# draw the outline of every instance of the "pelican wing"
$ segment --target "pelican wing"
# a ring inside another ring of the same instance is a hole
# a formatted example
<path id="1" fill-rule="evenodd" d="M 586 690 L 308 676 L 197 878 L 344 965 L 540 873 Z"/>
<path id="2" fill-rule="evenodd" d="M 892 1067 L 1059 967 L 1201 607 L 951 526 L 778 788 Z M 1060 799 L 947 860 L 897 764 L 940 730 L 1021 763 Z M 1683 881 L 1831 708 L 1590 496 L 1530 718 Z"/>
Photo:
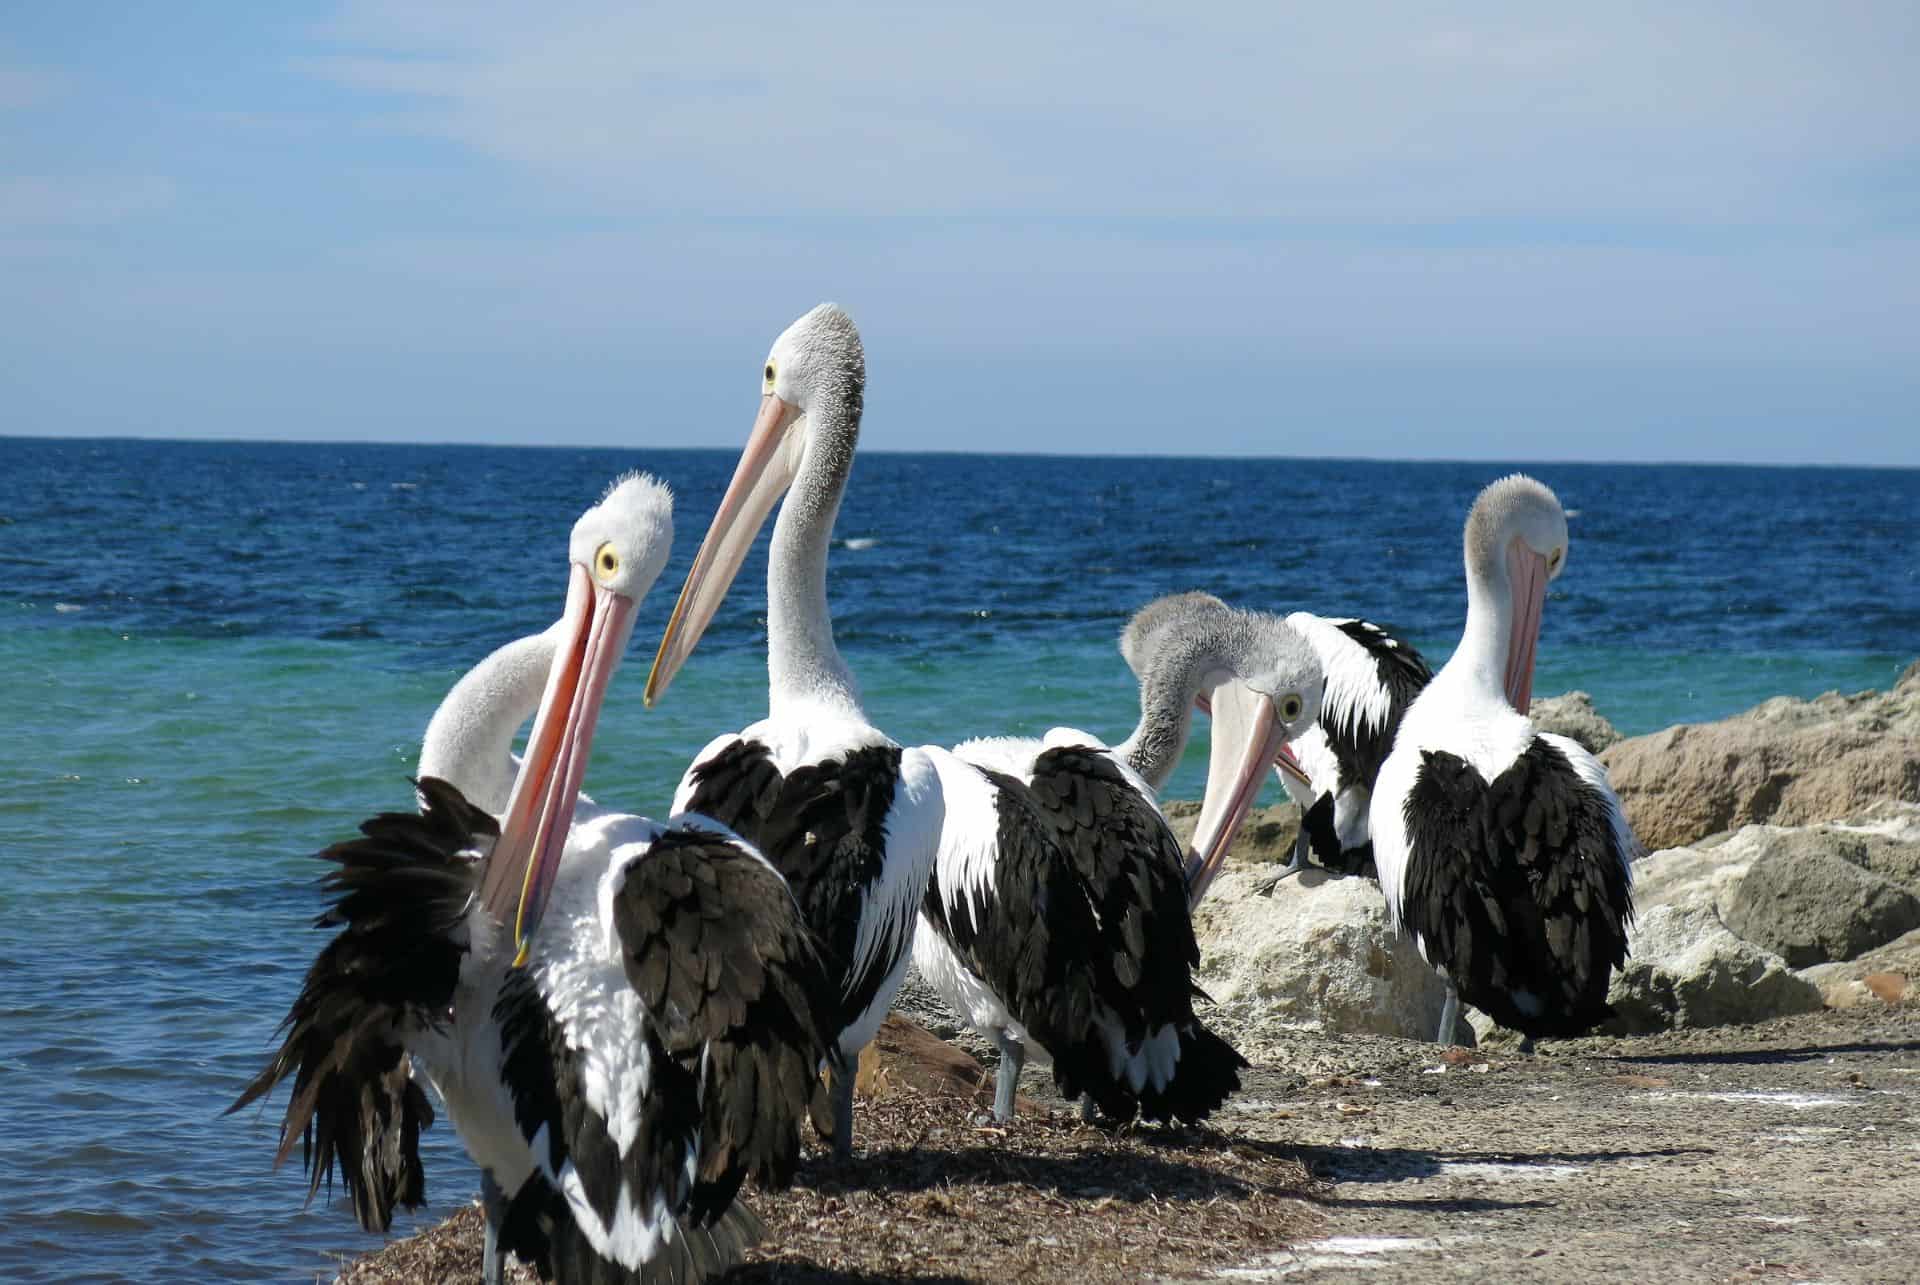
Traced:
<path id="1" fill-rule="evenodd" d="M 382 814 L 361 824 L 362 837 L 332 846 L 318 855 L 336 865 L 321 884 L 335 899 L 314 925 L 341 929 L 317 956 L 281 1028 L 286 1037 L 267 1067 L 248 1085 L 230 1112 L 261 1098 L 290 1074 L 294 1080 L 275 1163 L 283 1162 L 300 1138 L 312 1195 L 328 1172 L 337 1170 L 364 1229 L 386 1231 L 395 1203 L 411 1209 L 424 1202 L 424 1180 L 417 1149 L 419 1132 L 433 1122 L 433 1110 L 410 1074 L 406 1036 L 440 1020 L 452 999 L 464 951 L 464 913 L 477 885 L 477 860 L 498 836 L 496 822 L 443 780 L 425 778 L 418 782 L 422 812 Z"/>
<path id="2" fill-rule="evenodd" d="M 834 1000 L 815 1008 L 824 1029 L 836 1033 L 853 1024 L 872 1006 L 911 943 L 916 886 L 899 914 L 891 913 L 887 827 L 902 772 L 902 751 L 890 742 L 862 745 L 781 774 L 765 744 L 743 737 L 696 765 L 688 774 L 687 810 L 718 820 L 757 847 L 788 882 L 805 921 L 815 932 L 829 969 L 837 979 Z"/>
<path id="3" fill-rule="evenodd" d="M 1192 972 L 1199 962 L 1182 869 L 1183 853 L 1160 811 L 1106 753 L 1092 746 L 1054 746 L 1036 756 L 1028 785 L 1048 841 L 1058 848 L 1083 885 L 1093 911 L 1100 998 L 1122 1025 L 1129 1058 L 1144 1058 L 1139 1109 L 1150 1118 L 1194 1120 L 1205 1117 L 1239 1087 L 1238 1071 L 1246 1060 L 1194 1017 Z"/>
<path id="4" fill-rule="evenodd" d="M 948 810 L 934 879 L 930 880 L 922 905 L 923 931 L 933 931 L 974 975 L 985 981 L 1032 1037 L 1051 1054 L 1056 1085 L 1068 1100 L 1090 1093 L 1107 1116 L 1125 1120 L 1136 1113 L 1136 1096 L 1112 1074 L 1099 1027 L 1102 1011 L 1097 986 L 1112 975 L 1096 963 L 1100 927 L 1087 886 L 1052 837 L 1053 830 L 1024 781 L 1006 773 L 956 760 L 950 770 L 974 773 L 992 799 L 992 812 Z"/>
<path id="5" fill-rule="evenodd" d="M 691 1214 L 698 1224 L 725 1210 L 747 1175 L 765 1184 L 787 1185 L 797 1162 L 800 1122 L 807 1116 L 825 1049 L 818 1012 L 837 992 L 786 882 L 767 861 L 737 838 L 699 826 L 679 825 L 665 831 L 642 856 L 626 864 L 611 896 L 611 922 L 620 942 L 625 975 L 647 1009 L 667 1053 L 701 1077 L 700 1161 Z"/>
<path id="6" fill-rule="evenodd" d="M 1328 681 L 1321 722 L 1340 767 L 1340 782 L 1371 787 L 1392 746 L 1396 730 L 1407 708 L 1432 678 L 1432 670 L 1418 651 L 1367 620 L 1338 621 L 1336 628 L 1361 663 L 1334 663 L 1323 653 L 1322 658 Z"/>
<path id="7" fill-rule="evenodd" d="M 1606 1000 L 1611 970 L 1624 962 L 1631 911 L 1630 872 L 1607 800 L 1544 738 L 1538 738 L 1489 784 L 1467 761 L 1444 751 L 1424 750 L 1418 777 L 1404 804 L 1408 852 L 1401 912 L 1430 963 L 1445 970 L 1463 998 L 1509 1027 L 1531 1035 L 1576 1035 L 1613 1014 Z"/>

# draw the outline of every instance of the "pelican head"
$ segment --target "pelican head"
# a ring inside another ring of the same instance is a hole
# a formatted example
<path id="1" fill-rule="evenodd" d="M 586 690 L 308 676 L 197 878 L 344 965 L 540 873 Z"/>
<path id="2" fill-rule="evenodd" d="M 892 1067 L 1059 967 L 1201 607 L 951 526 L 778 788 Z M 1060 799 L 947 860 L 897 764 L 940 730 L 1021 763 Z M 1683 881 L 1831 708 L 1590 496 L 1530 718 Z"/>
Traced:
<path id="1" fill-rule="evenodd" d="M 1149 657 L 1172 637 L 1198 629 L 1207 621 L 1225 621 L 1235 610 L 1212 594 L 1198 590 L 1162 596 L 1136 611 L 1122 632 L 1118 645 L 1124 659 L 1137 678 L 1142 677 Z M 1276 768 L 1304 788 L 1310 788 L 1310 779 L 1289 746 L 1283 745 L 1274 759 Z M 1204 685 L 1194 698 L 1194 706 L 1204 714 L 1212 715 L 1212 691 Z"/>
<path id="2" fill-rule="evenodd" d="M 849 468 L 858 433 L 865 383 L 864 351 L 857 328 L 848 314 L 836 305 L 823 302 L 795 321 L 775 340 L 761 371 L 761 405 L 737 467 L 694 562 L 658 649 L 644 695 L 649 706 L 663 694 L 715 615 L 767 516 L 804 469 L 842 477 Z M 809 492 L 816 503 L 825 498 L 822 492 Z"/>
<path id="3" fill-rule="evenodd" d="M 1471 612 L 1479 605 L 1493 613 L 1490 619 L 1504 624 L 1504 689 L 1509 704 L 1524 716 L 1529 710 L 1535 656 L 1547 584 L 1565 568 L 1569 548 L 1566 515 L 1553 491 L 1530 476 L 1514 474 L 1489 484 L 1477 497 L 1465 524 L 1464 546 Z"/>
<path id="4" fill-rule="evenodd" d="M 565 611 L 549 631 L 557 643 L 547 682 L 481 889 L 482 902 L 499 924 L 513 924 L 516 964 L 523 963 L 562 859 L 600 711 L 610 682 L 633 631 L 637 607 L 666 564 L 673 536 L 672 498 L 667 486 L 646 474 L 622 476 L 575 524 L 569 541 L 569 581 Z"/>
<path id="5" fill-rule="evenodd" d="M 1164 642 L 1169 630 L 1191 629 L 1194 621 L 1211 613 L 1229 610 L 1224 602 L 1212 594 L 1197 590 L 1165 595 L 1147 604 L 1134 613 L 1121 633 L 1119 647 L 1124 659 L 1137 678 L 1141 676 L 1146 659 Z"/>
<path id="6" fill-rule="evenodd" d="M 1212 720 L 1207 781 L 1187 863 L 1188 899 L 1196 904 L 1215 877 L 1264 782 L 1270 764 L 1304 777 L 1288 746 L 1319 720 L 1325 681 L 1320 660 L 1308 641 L 1278 616 L 1225 609 L 1229 665 L 1205 674 L 1197 704 L 1209 711 Z"/>

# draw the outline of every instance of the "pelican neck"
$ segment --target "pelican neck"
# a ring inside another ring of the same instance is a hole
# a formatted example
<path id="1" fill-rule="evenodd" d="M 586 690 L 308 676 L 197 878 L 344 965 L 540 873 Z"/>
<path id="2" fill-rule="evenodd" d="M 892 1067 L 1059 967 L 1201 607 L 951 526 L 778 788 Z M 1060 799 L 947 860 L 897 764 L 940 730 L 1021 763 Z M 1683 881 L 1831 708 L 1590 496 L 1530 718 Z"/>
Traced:
<path id="1" fill-rule="evenodd" d="M 802 465 L 776 519 L 768 560 L 768 636 L 769 708 L 774 717 L 801 708 L 827 708 L 858 718 L 862 712 L 857 684 L 836 646 L 826 591 L 826 571 L 833 528 L 852 462 L 857 423 L 839 398 L 819 395 L 806 410 L 812 440 L 808 442 Z"/>

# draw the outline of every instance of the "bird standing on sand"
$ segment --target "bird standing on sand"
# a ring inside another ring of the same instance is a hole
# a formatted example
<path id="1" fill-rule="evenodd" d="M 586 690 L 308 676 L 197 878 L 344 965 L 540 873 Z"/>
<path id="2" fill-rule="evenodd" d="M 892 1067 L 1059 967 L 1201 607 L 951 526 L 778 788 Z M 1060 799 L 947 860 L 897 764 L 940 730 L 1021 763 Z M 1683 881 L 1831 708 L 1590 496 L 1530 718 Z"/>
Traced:
<path id="1" fill-rule="evenodd" d="M 1194 875 L 1202 885 L 1213 876 L 1276 754 L 1314 720 L 1321 686 L 1317 662 L 1299 636 L 1223 609 L 1192 629 L 1158 636 L 1142 658 L 1140 719 L 1131 735 L 1112 750 L 1087 732 L 1055 727 L 1042 738 L 990 738 L 965 742 L 953 751 L 973 771 L 950 781 L 939 856 L 915 944 L 915 967 L 963 1019 L 993 1040 L 1001 1052 L 994 1110 L 1001 1120 L 1011 1116 L 1018 1077 L 1030 1048 L 1049 1060 L 1062 1095 L 1084 1098 L 1111 1119 L 1203 1119 L 1237 1089 L 1245 1060 L 1194 1016 L 1192 972 L 1200 960 L 1189 914 L 1187 863 L 1154 798 L 1184 748 L 1196 695 L 1234 683 L 1234 695 L 1225 697 L 1195 846 Z"/>
<path id="2" fill-rule="evenodd" d="M 317 923 L 341 930 L 317 957 L 286 1020 L 284 1044 L 235 1109 L 294 1076 L 279 1158 L 305 1136 L 311 1189 L 336 1166 L 365 1228 L 384 1231 L 396 1203 L 413 1208 L 425 1198 L 416 1138 L 433 1114 L 410 1071 L 411 1058 L 434 1084 L 471 1156 L 482 1166 L 487 1222 L 486 1279 L 497 1282 L 506 1250 L 564 1281 L 701 1280 L 727 1270 L 758 1235 L 758 1220 L 734 1198 L 745 1177 L 790 1181 L 819 1053 L 811 1004 L 827 983 L 785 882 L 754 849 L 700 817 L 660 823 L 594 806 L 579 793 L 601 704 L 632 629 L 637 605 L 664 565 L 672 535 L 671 497 L 663 485 L 639 474 L 622 480 L 573 527 L 566 613 L 550 628 L 497 649 L 458 682 L 433 717 L 421 752 L 420 814 L 385 814 L 363 824 L 363 837 L 329 848 L 331 906 Z M 532 713 L 526 756 L 516 766 L 511 739 Z"/>
<path id="3" fill-rule="evenodd" d="M 674 810 L 709 816 L 753 841 L 786 876 L 822 947 L 835 983 L 833 999 L 816 1009 L 827 1046 L 837 1153 L 851 1153 L 854 1072 L 860 1050 L 872 1039 L 900 987 L 912 945 L 916 911 L 930 875 L 943 817 L 941 765 L 933 754 L 900 747 L 867 720 L 853 675 L 835 645 L 825 585 L 828 547 L 857 444 L 865 385 L 864 355 L 858 331 L 844 310 L 822 303 L 780 334 L 765 360 L 758 417 L 660 643 L 646 690 L 649 705 L 661 697 L 713 619 L 763 522 L 779 503 L 767 565 L 769 716 L 739 732 L 719 736 L 696 756 L 675 795 Z"/>
<path id="4" fill-rule="evenodd" d="M 1460 646 L 1408 710 L 1374 788 L 1370 816 L 1376 861 L 1390 916 L 1447 981 L 1449 990 L 1438 1039 L 1450 1041 L 1461 998 L 1527 1037 L 1578 1034 L 1612 1014 L 1606 1000 L 1611 971 L 1625 961 L 1636 840 L 1599 760 L 1570 738 L 1536 731 L 1528 717 L 1534 658 L 1548 582 L 1564 569 L 1568 548 L 1566 516 L 1554 492 L 1530 477 L 1513 474 L 1486 487 L 1471 508 L 1463 535 L 1469 610 Z"/>

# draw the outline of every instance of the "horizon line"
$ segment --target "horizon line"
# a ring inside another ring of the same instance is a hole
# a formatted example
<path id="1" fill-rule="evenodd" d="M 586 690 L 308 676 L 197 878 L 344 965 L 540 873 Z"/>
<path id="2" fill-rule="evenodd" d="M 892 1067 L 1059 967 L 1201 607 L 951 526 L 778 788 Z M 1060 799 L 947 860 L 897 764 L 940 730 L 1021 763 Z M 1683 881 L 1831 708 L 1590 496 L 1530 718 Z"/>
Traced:
<path id="1" fill-rule="evenodd" d="M 959 450 L 948 448 L 915 449 L 884 446 L 861 446 L 858 455 L 1066 460 L 1102 459 L 1115 460 L 1150 459 L 1237 462 L 1277 460 L 1335 463 L 1453 464 L 1493 464 L 1784 469 L 1800 468 L 1920 471 L 1920 464 L 1769 460 L 1667 459 L 1525 458 L 1514 456 L 1420 456 L 1204 453 L 1144 450 L 1096 452 L 1032 450 Z M 129 443 L 311 447 L 413 447 L 545 451 L 618 451 L 651 450 L 737 454 L 738 446 L 653 444 L 628 446 L 599 443 L 529 443 L 485 441 L 361 438 L 275 438 L 232 436 L 201 437 L 129 433 L 73 434 L 35 433 L 0 433 L 0 442 Z"/>

